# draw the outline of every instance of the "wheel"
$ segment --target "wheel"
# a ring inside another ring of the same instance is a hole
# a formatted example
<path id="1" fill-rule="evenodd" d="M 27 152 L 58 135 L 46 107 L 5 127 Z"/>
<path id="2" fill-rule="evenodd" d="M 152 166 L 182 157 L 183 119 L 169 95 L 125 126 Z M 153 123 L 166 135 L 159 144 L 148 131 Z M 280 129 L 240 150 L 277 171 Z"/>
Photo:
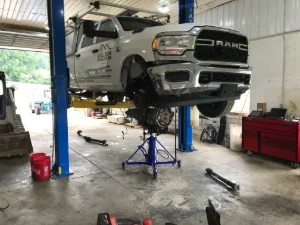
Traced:
<path id="1" fill-rule="evenodd" d="M 180 169 L 181 167 L 181 161 L 177 161 L 177 165 Z"/>
<path id="2" fill-rule="evenodd" d="M 299 167 L 299 163 L 295 162 L 291 162 L 290 164 L 291 168 L 296 169 Z"/>
<path id="3" fill-rule="evenodd" d="M 158 178 L 157 177 L 157 171 L 156 171 L 152 173 L 154 174 L 153 175 L 154 179 Z"/>
<path id="4" fill-rule="evenodd" d="M 123 162 L 122 165 L 123 170 L 125 170 L 125 162 Z"/>
<path id="5" fill-rule="evenodd" d="M 173 167 L 176 163 L 176 160 L 174 158 L 172 165 Z"/>
<path id="6" fill-rule="evenodd" d="M 32 113 L 35 113 L 35 110 L 32 110 Z"/>
<path id="7" fill-rule="evenodd" d="M 197 105 L 197 107 L 199 111 L 203 116 L 211 118 L 221 117 L 225 115 L 231 111 L 234 105 L 234 101 L 223 101 L 221 102 L 217 102 L 201 104 Z"/>

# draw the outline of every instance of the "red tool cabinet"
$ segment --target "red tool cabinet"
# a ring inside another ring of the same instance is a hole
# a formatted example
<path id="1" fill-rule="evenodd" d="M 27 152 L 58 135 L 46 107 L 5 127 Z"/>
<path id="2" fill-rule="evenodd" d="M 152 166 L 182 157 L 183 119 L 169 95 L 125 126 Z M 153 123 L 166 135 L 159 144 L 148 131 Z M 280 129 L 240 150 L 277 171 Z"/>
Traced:
<path id="1" fill-rule="evenodd" d="M 243 117 L 242 134 L 242 143 L 243 149 L 247 150 L 288 160 L 299 165 L 300 159 L 300 123 L 291 121 L 277 120 L 265 118 L 255 118 Z"/>

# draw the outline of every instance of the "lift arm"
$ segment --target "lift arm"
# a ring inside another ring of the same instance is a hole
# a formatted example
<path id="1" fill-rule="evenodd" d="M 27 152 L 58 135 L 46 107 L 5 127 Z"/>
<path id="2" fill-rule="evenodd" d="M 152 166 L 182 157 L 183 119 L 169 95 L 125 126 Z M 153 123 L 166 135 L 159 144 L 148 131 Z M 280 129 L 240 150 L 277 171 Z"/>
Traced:
<path id="1" fill-rule="evenodd" d="M 125 102 L 119 102 L 108 104 L 104 102 L 100 102 L 95 100 L 83 99 L 75 95 L 71 97 L 71 102 L 70 106 L 76 108 L 134 108 L 134 106 L 133 101 L 126 99 Z"/>

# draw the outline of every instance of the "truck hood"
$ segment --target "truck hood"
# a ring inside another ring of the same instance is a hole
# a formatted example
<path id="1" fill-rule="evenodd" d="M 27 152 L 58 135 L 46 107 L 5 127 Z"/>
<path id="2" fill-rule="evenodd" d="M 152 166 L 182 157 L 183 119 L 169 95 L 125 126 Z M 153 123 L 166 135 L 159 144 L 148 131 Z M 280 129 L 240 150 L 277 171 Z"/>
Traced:
<path id="1" fill-rule="evenodd" d="M 158 33 L 163 32 L 172 32 L 181 31 L 185 32 L 190 31 L 193 27 L 198 26 L 205 26 L 203 25 L 192 23 L 187 23 L 185 24 L 171 24 L 162 26 L 150 27 L 145 29 L 145 31 L 149 32 L 150 31 Z"/>
<path id="2" fill-rule="evenodd" d="M 179 31 L 187 32 L 191 30 L 195 27 L 212 27 L 225 31 L 234 32 L 243 35 L 243 34 L 235 30 L 220 27 L 205 25 L 207 24 L 191 23 L 187 23 L 183 24 L 171 24 L 162 26 L 150 27 L 143 30 L 148 33 L 152 33 L 152 32 L 157 34 L 163 32 L 174 32 Z"/>

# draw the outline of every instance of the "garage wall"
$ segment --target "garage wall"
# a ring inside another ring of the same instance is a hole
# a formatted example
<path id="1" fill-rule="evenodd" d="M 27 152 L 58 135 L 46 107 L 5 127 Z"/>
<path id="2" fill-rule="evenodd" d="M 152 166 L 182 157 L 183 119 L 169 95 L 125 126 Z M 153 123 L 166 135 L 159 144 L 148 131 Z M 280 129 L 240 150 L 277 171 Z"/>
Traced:
<path id="1" fill-rule="evenodd" d="M 283 36 L 277 36 L 275 37 L 266 38 L 258 40 L 250 41 L 249 50 L 249 63 L 253 69 L 251 86 L 250 99 L 250 110 L 253 110 L 257 108 L 257 102 L 267 102 L 267 107 L 269 111 L 273 107 L 279 107 L 281 103 L 282 99 L 282 91 L 283 69 L 284 52 L 283 43 Z"/>
<path id="2" fill-rule="evenodd" d="M 222 27 L 237 30 L 247 35 L 251 39 L 253 39 L 291 31 L 300 30 L 300 0 L 238 0 L 231 2 L 199 14 L 195 15 L 195 23 L 204 24 Z"/>
<path id="3" fill-rule="evenodd" d="M 299 44 L 300 36 L 300 31 L 298 32 L 285 35 L 285 54 L 284 77 L 284 88 L 282 93 L 284 102 L 284 107 L 288 107 L 288 112 L 292 112 L 298 116 L 300 116 L 300 42 Z"/>

